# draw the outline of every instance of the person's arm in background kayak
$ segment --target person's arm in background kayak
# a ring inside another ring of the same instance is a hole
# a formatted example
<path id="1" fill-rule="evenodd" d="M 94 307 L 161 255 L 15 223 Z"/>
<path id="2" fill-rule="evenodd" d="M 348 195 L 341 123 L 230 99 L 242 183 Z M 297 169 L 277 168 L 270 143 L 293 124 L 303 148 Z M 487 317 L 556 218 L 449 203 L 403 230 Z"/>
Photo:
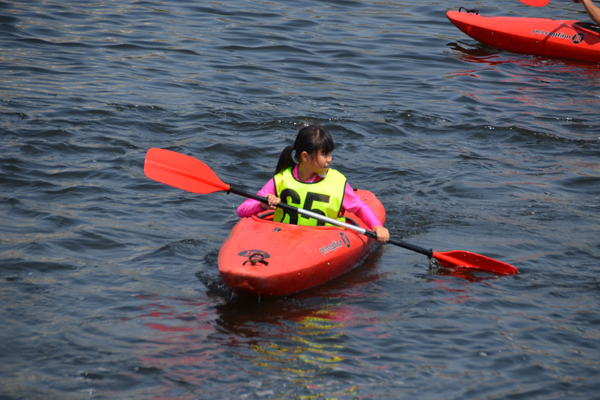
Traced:
<path id="1" fill-rule="evenodd" d="M 600 25 L 600 8 L 596 6 L 592 3 L 592 0 L 573 0 L 574 3 L 583 3 L 585 9 L 590 17 L 596 24 Z"/>

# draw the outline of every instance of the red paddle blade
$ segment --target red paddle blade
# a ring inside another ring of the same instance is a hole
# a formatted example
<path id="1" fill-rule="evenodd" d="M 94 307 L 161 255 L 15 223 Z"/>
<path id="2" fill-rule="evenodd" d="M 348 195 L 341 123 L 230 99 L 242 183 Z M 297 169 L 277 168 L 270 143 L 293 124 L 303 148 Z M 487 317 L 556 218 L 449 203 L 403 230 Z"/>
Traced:
<path id="1" fill-rule="evenodd" d="M 164 149 L 152 148 L 147 153 L 144 166 L 145 175 L 149 178 L 168 185 L 191 192 L 201 194 L 206 194 L 218 191 L 229 191 L 230 185 L 223 183 L 213 171 L 204 163 L 192 157 L 182 154 Z"/>
<path id="2" fill-rule="evenodd" d="M 519 271 L 513 266 L 497 260 L 478 254 L 466 251 L 454 251 L 439 253 L 434 251 L 433 256 L 443 267 L 450 268 L 463 268 L 476 269 L 494 273 L 500 275 L 514 275 Z"/>
<path id="3" fill-rule="evenodd" d="M 521 2 L 522 3 L 531 6 L 538 7 L 542 7 L 546 6 L 549 2 L 551 0 L 520 0 Z"/>

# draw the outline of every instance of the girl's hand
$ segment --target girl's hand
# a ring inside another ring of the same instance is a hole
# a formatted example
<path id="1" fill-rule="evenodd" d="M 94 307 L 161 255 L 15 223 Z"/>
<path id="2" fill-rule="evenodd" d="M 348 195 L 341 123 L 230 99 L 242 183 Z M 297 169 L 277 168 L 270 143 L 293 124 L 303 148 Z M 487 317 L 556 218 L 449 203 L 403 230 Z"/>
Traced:
<path id="1" fill-rule="evenodd" d="M 373 228 L 373 232 L 376 233 L 378 241 L 384 243 L 388 241 L 389 239 L 389 233 L 388 229 L 387 229 L 382 226 L 376 226 Z"/>
<path id="2" fill-rule="evenodd" d="M 267 194 L 267 196 L 268 204 L 260 202 L 261 207 L 266 210 L 275 210 L 277 205 L 281 202 L 281 199 L 276 196 L 272 194 Z"/>

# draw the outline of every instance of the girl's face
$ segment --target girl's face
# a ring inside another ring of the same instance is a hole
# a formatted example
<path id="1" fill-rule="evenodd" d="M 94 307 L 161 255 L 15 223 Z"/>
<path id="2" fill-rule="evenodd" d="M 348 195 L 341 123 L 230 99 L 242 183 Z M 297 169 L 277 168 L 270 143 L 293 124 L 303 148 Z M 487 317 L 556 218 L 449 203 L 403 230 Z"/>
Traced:
<path id="1" fill-rule="evenodd" d="M 313 174 L 314 173 L 321 175 L 326 175 L 327 172 L 332 161 L 332 153 L 324 154 L 322 150 L 309 155 L 305 152 L 302 153 L 302 159 Z"/>

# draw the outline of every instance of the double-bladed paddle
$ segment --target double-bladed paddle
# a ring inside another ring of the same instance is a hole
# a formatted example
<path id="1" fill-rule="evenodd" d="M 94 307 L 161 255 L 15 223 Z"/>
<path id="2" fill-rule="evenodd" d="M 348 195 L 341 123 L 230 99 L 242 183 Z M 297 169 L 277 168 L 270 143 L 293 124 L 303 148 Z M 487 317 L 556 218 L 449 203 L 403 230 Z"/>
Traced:
<path id="1" fill-rule="evenodd" d="M 190 156 L 164 149 L 152 148 L 147 153 L 144 168 L 146 176 L 157 181 L 180 189 L 199 194 L 205 194 L 223 191 L 236 194 L 263 202 L 268 203 L 267 198 L 239 190 L 221 181 L 214 171 L 201 161 Z M 452 251 L 441 253 L 426 249 L 398 240 L 389 240 L 388 243 L 434 258 L 444 267 L 459 269 L 473 269 L 485 271 L 501 275 L 513 275 L 519 271 L 513 266 L 475 253 L 464 251 Z M 377 239 L 377 235 L 374 232 L 321 215 L 305 209 L 300 209 L 280 202 L 277 207 L 331 224 L 358 232 L 370 238 Z"/>

